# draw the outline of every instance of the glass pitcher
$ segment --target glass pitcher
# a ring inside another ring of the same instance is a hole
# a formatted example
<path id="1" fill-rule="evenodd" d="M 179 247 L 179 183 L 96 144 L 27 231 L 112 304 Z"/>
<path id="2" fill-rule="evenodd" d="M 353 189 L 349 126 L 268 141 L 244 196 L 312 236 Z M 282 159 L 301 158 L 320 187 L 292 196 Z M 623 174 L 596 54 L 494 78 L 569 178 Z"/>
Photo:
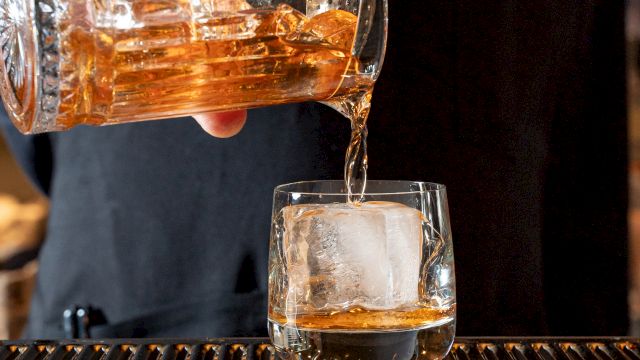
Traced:
<path id="1" fill-rule="evenodd" d="M 101 125 L 166 118 L 208 112 L 239 109 L 294 102 L 313 101 L 331 102 L 369 90 L 377 78 L 384 56 L 387 26 L 387 0 L 58 0 L 0 0 L 0 50 L 2 54 L 0 91 L 7 112 L 18 129 L 25 134 L 64 130 L 80 124 Z"/>

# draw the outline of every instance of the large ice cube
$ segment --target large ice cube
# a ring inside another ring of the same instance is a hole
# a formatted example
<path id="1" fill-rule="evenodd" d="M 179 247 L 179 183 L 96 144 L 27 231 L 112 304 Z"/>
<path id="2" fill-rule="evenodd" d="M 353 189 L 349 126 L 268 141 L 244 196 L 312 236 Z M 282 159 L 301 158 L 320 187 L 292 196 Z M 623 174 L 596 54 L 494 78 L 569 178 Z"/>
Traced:
<path id="1" fill-rule="evenodd" d="M 287 207 L 283 210 L 285 232 L 283 241 L 289 287 L 287 302 L 291 305 L 310 306 L 316 309 L 341 309 L 357 306 L 369 309 L 390 309 L 417 302 L 422 243 L 422 218 L 420 212 L 398 203 L 386 202 L 366 202 L 359 206 L 347 204 L 301 205 Z"/>

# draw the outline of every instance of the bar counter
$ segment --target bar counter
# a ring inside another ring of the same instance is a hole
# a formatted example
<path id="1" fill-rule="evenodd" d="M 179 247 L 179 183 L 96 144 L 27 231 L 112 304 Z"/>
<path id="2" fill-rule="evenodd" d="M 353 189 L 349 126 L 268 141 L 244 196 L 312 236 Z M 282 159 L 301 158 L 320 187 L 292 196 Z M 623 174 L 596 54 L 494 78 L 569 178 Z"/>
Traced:
<path id="1" fill-rule="evenodd" d="M 108 339 L 44 341 L 0 341 L 0 360 L 258 360 L 275 359 L 273 349 L 267 338 L 228 338 L 224 339 Z M 613 360 L 640 360 L 640 339 L 625 337 L 557 337 L 458 337 L 446 360 Z"/>

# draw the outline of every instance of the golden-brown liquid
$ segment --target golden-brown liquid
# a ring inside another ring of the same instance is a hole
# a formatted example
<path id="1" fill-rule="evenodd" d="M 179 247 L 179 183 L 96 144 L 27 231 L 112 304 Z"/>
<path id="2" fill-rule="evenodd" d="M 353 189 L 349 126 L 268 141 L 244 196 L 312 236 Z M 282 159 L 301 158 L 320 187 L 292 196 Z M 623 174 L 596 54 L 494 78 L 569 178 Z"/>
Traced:
<path id="1" fill-rule="evenodd" d="M 281 315 L 270 313 L 269 324 L 269 332 L 274 345 L 281 359 L 300 360 L 304 359 L 327 360 L 344 359 L 369 360 L 442 360 L 452 346 L 455 330 L 455 306 L 445 309 L 418 308 L 420 309 L 372 311 L 358 308 L 343 312 L 325 314 L 299 315 L 294 319 L 287 319 Z"/>
<path id="2" fill-rule="evenodd" d="M 424 307 L 409 309 L 379 310 L 369 310 L 358 307 L 347 310 L 325 313 L 299 314 L 288 319 L 284 314 L 279 314 L 271 310 L 268 316 L 271 320 L 281 324 L 309 330 L 347 330 L 351 331 L 384 330 L 394 330 L 394 331 L 423 328 L 434 324 L 447 322 L 448 319 L 452 319 L 455 314 L 455 306 L 439 309 Z"/>
<path id="3" fill-rule="evenodd" d="M 83 28 L 81 22 L 61 21 L 62 47 L 59 124 L 68 127 L 81 123 L 99 124 L 163 118 L 205 112 L 263 106 L 283 103 L 346 97 L 371 87 L 373 81 L 357 74 L 358 61 L 351 54 L 357 18 L 354 14 L 340 10 L 331 10 L 309 18 L 284 3 L 274 10 L 247 9 L 232 13 L 213 13 L 199 17 L 191 12 L 183 21 L 175 21 L 188 11 L 161 8 L 167 4 L 179 6 L 182 2 L 142 1 L 135 0 L 128 9 L 110 8 L 108 26 L 100 27 L 100 5 L 118 3 L 94 1 L 96 24 Z M 86 6 L 75 5 L 71 2 L 68 19 L 86 16 Z M 172 17 L 157 15 L 170 10 L 178 14 Z M 117 20 L 118 11 L 128 16 L 125 20 Z M 118 21 L 128 22 L 122 29 L 118 31 Z"/>
<path id="4" fill-rule="evenodd" d="M 188 0 L 94 0 L 89 2 L 70 0 L 59 21 L 60 34 L 59 89 L 60 99 L 55 129 L 67 129 L 79 124 L 97 125 L 166 118 L 216 111 L 230 110 L 304 101 L 323 101 L 338 110 L 351 121 L 352 134 L 345 160 L 344 173 L 349 202 L 360 202 L 366 186 L 367 155 L 366 150 L 367 122 L 374 79 L 359 72 L 359 61 L 352 53 L 358 16 L 346 11 L 330 10 L 310 18 L 288 5 L 281 4 L 274 10 L 257 10 L 241 0 L 217 0 L 210 2 L 195 2 Z"/>

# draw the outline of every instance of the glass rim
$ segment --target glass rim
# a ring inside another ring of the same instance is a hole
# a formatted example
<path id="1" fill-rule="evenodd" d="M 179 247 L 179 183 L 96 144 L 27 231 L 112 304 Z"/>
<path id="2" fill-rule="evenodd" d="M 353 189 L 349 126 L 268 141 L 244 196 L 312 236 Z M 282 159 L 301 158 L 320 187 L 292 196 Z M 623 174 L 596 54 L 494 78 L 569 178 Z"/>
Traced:
<path id="1" fill-rule="evenodd" d="M 442 192 L 446 192 L 446 186 L 440 183 L 419 181 L 401 180 L 367 180 L 367 186 L 364 193 L 365 196 L 370 195 L 382 196 L 420 194 Z M 322 184 L 344 184 L 344 180 L 310 180 L 306 181 L 300 181 L 283 184 L 276 186 L 274 190 L 274 194 L 290 194 L 311 195 L 334 196 L 345 196 L 349 195 L 345 191 L 341 192 L 331 191 L 311 191 L 299 189 L 305 185 Z M 399 190 L 395 191 L 369 191 L 371 184 L 380 185 L 393 185 L 397 186 Z M 412 185 L 420 187 L 420 189 L 413 190 L 408 187 Z"/>

